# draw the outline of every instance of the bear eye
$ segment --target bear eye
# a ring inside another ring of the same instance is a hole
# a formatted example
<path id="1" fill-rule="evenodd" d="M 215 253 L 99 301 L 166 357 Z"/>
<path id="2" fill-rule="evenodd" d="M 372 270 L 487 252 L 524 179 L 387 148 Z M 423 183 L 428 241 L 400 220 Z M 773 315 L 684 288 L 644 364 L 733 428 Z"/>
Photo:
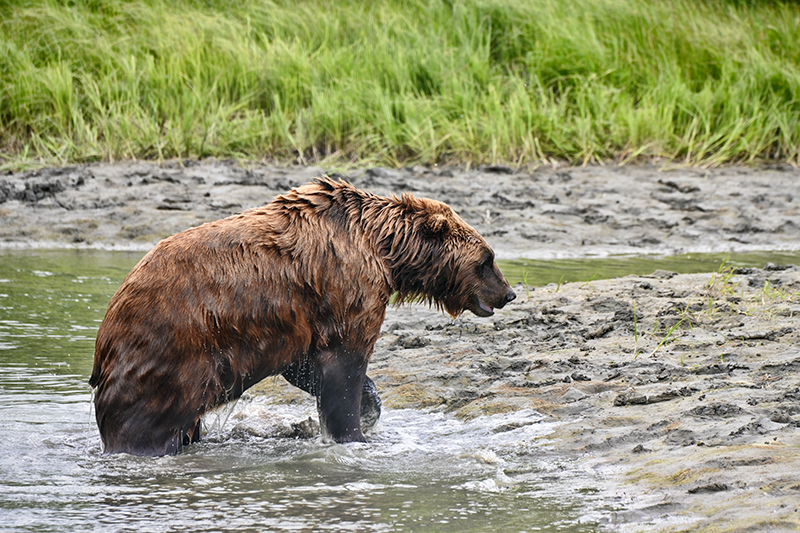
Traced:
<path id="1" fill-rule="evenodd" d="M 493 269 L 494 261 L 492 256 L 489 256 L 482 262 L 481 266 L 484 273 L 485 274 L 486 274 L 490 273 Z"/>

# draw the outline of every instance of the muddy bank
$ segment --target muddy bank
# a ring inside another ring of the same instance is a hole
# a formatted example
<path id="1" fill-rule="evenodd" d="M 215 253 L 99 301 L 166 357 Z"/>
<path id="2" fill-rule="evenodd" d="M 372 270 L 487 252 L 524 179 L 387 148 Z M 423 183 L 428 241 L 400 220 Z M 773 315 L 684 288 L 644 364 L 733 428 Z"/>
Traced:
<path id="1" fill-rule="evenodd" d="M 369 372 L 389 408 L 439 409 L 465 419 L 532 407 L 559 425 L 541 441 L 542 447 L 570 457 L 575 469 L 589 469 L 605 480 L 603 501 L 610 510 L 597 511 L 595 520 L 615 530 L 793 531 L 800 528 L 800 358 L 797 327 L 800 310 L 800 272 L 799 268 L 771 265 L 764 269 L 743 269 L 685 276 L 659 270 L 654 275 L 532 288 L 516 287 L 519 299 L 487 320 L 465 315 L 455 321 L 420 306 L 390 308 Z M 505 257 L 573 257 L 627 253 L 717 252 L 800 248 L 800 172 L 793 168 L 659 171 L 651 167 L 538 169 L 524 172 L 498 167 L 473 170 L 411 168 L 403 170 L 371 169 L 350 173 L 353 183 L 381 194 L 407 191 L 449 202 Z M 323 168 L 246 168 L 219 162 L 154 164 L 137 162 L 54 169 L 0 176 L 0 243 L 5 247 L 70 246 L 144 250 L 171 233 L 261 204 L 323 172 Z M 301 393 L 270 379 L 259 388 L 283 402 Z M 499 424 L 496 432 L 515 431 L 515 424 Z"/>
<path id="2" fill-rule="evenodd" d="M 454 323 L 435 315 L 421 316 L 419 310 L 398 310 L 390 314 L 370 371 L 389 407 L 439 407 L 464 418 L 531 407 L 564 424 L 542 442 L 581 459 L 577 463 L 594 469 L 613 483 L 607 501 L 620 511 L 598 515 L 598 521 L 623 530 L 681 530 L 702 526 L 713 531 L 741 531 L 751 526 L 760 531 L 800 530 L 800 355 L 797 326 L 800 313 L 800 269 L 788 269 L 728 271 L 722 274 L 678 275 L 660 271 L 651 276 L 544 287 L 528 293 L 519 286 L 520 301 L 487 321 L 465 316 Z M 499 425 L 498 432 L 516 429 Z"/>
<path id="3" fill-rule="evenodd" d="M 787 166 L 756 170 L 739 168 L 663 170 L 656 166 L 514 169 L 500 166 L 469 170 L 414 167 L 400 170 L 377 168 L 348 172 L 348 180 L 381 195 L 406 191 L 448 202 L 494 246 L 500 258 L 542 258 L 598 256 L 632 253 L 636 254 L 800 249 L 800 170 Z M 133 162 L 47 169 L 0 176 L 0 247 L 81 246 L 148 250 L 160 239 L 186 228 L 267 203 L 275 196 L 326 171 L 320 168 L 241 167 L 232 163 L 211 161 L 172 163 Z"/>
<path id="4" fill-rule="evenodd" d="M 454 320 L 416 305 L 390 309 L 369 372 L 381 392 L 386 408 L 440 409 L 464 419 L 531 408 L 547 416 L 542 420 L 525 423 L 560 422 L 554 431 L 540 439 L 541 448 L 571 457 L 574 471 L 592 470 L 598 477 L 606 509 L 588 515 L 599 524 L 618 531 L 792 531 L 800 529 L 800 363 L 798 320 L 800 316 L 800 268 L 771 265 L 766 269 L 738 269 L 706 274 L 679 275 L 661 270 L 650 275 L 528 289 L 518 285 L 519 300 L 488 320 L 466 315 Z M 257 389 L 283 401 L 300 401 L 304 396 L 279 380 L 267 380 Z M 498 423 L 495 433 L 519 430 L 518 423 Z M 506 472 L 512 488 L 515 472 Z"/>

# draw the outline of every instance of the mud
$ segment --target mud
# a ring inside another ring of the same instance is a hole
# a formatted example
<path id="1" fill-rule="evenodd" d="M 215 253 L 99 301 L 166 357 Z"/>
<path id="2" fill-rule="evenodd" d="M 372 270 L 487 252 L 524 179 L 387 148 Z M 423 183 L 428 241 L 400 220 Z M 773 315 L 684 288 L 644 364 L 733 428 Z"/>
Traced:
<path id="1" fill-rule="evenodd" d="M 349 172 L 347 177 L 359 186 L 383 195 L 406 191 L 448 202 L 494 246 L 500 258 L 530 258 L 581 257 L 629 254 L 787 250 L 799 250 L 800 220 L 800 169 L 779 165 L 760 169 L 730 168 L 706 170 L 691 168 L 667 170 L 654 166 L 514 169 L 498 166 L 470 170 L 414 167 L 399 170 L 376 168 Z M 160 239 L 177 231 L 266 203 L 276 195 L 327 171 L 316 167 L 242 167 L 234 163 L 208 160 L 163 163 L 138 162 L 44 169 L 0 176 L 0 246 L 73 246 L 149 249 Z"/>
<path id="2" fill-rule="evenodd" d="M 540 287 L 516 286 L 519 299 L 487 320 L 465 315 L 454 321 L 422 306 L 390 308 L 369 370 L 387 408 L 440 409 L 465 419 L 532 408 L 560 423 L 540 444 L 571 458 L 577 468 L 590 470 L 606 481 L 603 498 L 610 510 L 596 514 L 598 524 L 619 531 L 795 531 L 800 529 L 800 268 L 767 264 L 764 269 L 723 269 L 714 273 L 683 275 L 658 270 L 651 275 Z M 710 252 L 800 249 L 800 171 L 791 167 L 664 170 L 653 166 L 516 169 L 498 166 L 479 169 L 371 169 L 349 172 L 351 182 L 380 194 L 410 192 L 448 202 L 506 258 L 586 257 L 626 253 Z M 274 196 L 325 171 L 318 168 L 241 167 L 226 161 L 164 163 L 133 162 L 52 169 L 0 176 L 0 245 L 7 247 L 91 247 L 147 250 L 163 236 L 270 201 Z M 289 399 L 298 393 L 271 379 L 259 389 Z M 499 424 L 496 432 L 513 431 L 514 424 Z M 291 428 L 303 435 L 314 428 Z"/>

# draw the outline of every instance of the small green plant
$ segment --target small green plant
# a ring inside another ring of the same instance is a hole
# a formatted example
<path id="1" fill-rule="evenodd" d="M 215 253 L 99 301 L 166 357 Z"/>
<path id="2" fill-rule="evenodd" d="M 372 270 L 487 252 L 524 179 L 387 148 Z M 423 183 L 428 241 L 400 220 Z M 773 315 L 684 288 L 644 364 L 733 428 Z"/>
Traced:
<path id="1" fill-rule="evenodd" d="M 592 275 L 588 280 L 581 285 L 581 288 L 588 286 L 591 288 L 594 288 L 591 286 L 591 282 L 595 280 L 598 276 L 598 272 L 596 272 L 592 274 Z"/>
<path id="2" fill-rule="evenodd" d="M 529 290 L 529 284 L 527 278 L 527 273 L 525 268 L 523 268 L 522 273 L 523 282 L 525 287 L 526 297 L 526 302 L 529 301 L 530 297 Z"/>
<path id="3" fill-rule="evenodd" d="M 771 281 L 771 279 L 766 279 L 764 285 L 759 294 L 762 304 L 777 300 L 780 301 L 792 301 L 797 298 L 797 293 L 792 293 L 782 287 L 776 287 Z"/>
<path id="4" fill-rule="evenodd" d="M 727 296 L 734 295 L 735 291 L 732 279 L 734 276 L 734 268 L 727 265 L 727 259 L 723 260 L 716 272 L 712 273 L 712 276 L 706 284 L 705 288 L 709 291 L 717 291 L 720 295 Z"/>
<path id="5" fill-rule="evenodd" d="M 713 316 L 715 309 L 716 304 L 714 298 L 711 296 L 709 296 L 708 301 L 707 316 L 708 314 L 709 318 L 713 317 Z"/>
<path id="6" fill-rule="evenodd" d="M 684 317 L 679 320 L 669 328 L 667 330 L 664 336 L 660 340 L 656 347 L 651 351 L 648 357 L 652 357 L 661 347 L 673 341 L 676 337 L 675 332 L 683 323 L 687 319 Z M 654 333 L 658 330 L 655 328 Z M 637 358 L 638 354 L 634 357 Z"/>

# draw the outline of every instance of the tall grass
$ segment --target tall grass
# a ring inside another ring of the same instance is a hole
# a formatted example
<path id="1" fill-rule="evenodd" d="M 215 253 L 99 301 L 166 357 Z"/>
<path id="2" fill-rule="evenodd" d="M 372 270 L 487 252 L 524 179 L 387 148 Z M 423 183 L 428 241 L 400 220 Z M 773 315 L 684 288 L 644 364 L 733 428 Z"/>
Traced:
<path id="1" fill-rule="evenodd" d="M 0 0 L 0 166 L 17 167 L 35 162 L 56 163 L 127 158 L 232 157 L 288 161 L 398 164 L 456 162 L 522 164 L 555 158 L 578 162 L 656 156 L 700 165 L 769 158 L 800 163 L 800 7 L 790 2 L 648 0 L 400 0 L 372 2 L 337 0 L 195 0 L 96 0 L 48 1 Z"/>

